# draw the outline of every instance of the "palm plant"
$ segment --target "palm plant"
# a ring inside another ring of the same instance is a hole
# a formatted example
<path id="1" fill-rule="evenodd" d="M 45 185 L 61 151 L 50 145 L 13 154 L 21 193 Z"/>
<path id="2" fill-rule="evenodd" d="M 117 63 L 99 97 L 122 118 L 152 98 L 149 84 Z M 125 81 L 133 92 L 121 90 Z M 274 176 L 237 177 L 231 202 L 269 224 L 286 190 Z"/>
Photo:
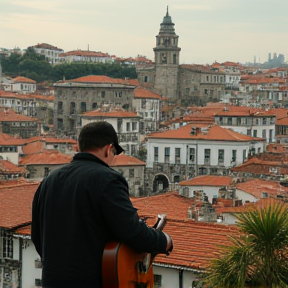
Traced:
<path id="1" fill-rule="evenodd" d="M 253 286 L 264 287 L 287 287 L 288 283 L 288 212 L 286 204 L 282 203 L 271 203 L 264 208 L 259 208 L 254 211 L 247 212 L 235 215 L 240 234 L 236 236 L 231 237 L 231 246 L 223 247 L 218 258 L 212 260 L 207 270 L 205 277 L 205 282 L 214 287 L 221 287 L 223 288 Z"/>

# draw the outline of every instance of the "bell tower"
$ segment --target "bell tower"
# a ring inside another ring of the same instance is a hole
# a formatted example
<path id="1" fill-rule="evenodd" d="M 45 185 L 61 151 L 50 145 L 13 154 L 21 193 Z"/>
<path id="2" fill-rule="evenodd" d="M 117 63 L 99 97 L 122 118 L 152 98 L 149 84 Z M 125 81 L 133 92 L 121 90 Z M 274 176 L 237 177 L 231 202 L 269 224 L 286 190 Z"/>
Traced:
<path id="1" fill-rule="evenodd" d="M 179 36 L 175 34 L 174 24 L 168 11 L 168 5 L 166 15 L 164 16 L 163 21 L 160 25 L 160 29 L 159 33 L 156 37 L 156 47 L 153 49 L 155 57 L 155 87 L 162 97 L 166 97 L 172 99 L 177 99 L 178 74 L 179 68 L 179 57 L 181 48 L 178 47 L 178 40 Z"/>

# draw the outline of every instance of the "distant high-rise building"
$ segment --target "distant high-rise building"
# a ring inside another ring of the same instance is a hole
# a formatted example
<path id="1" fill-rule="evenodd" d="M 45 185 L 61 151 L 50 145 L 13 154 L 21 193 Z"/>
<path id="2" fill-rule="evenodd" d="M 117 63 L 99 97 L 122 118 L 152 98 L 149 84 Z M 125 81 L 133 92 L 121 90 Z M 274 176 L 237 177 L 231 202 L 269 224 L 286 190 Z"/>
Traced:
<path id="1" fill-rule="evenodd" d="M 271 53 L 268 53 L 268 62 L 272 61 L 271 60 Z"/>

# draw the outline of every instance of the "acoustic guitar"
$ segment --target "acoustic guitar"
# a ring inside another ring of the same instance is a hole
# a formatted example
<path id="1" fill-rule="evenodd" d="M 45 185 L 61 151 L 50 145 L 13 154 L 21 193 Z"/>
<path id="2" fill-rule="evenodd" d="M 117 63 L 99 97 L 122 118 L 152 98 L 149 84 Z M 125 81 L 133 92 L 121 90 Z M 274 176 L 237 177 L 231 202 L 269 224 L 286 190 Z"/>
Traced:
<path id="1" fill-rule="evenodd" d="M 151 253 L 141 252 L 137 252 L 124 243 L 113 241 L 108 243 L 105 247 L 102 260 L 102 288 L 154 288 L 154 278 L 152 262 L 156 255 L 152 255 Z M 152 227 L 158 230 L 162 230 L 166 223 L 166 214 L 159 215 L 156 224 Z"/>

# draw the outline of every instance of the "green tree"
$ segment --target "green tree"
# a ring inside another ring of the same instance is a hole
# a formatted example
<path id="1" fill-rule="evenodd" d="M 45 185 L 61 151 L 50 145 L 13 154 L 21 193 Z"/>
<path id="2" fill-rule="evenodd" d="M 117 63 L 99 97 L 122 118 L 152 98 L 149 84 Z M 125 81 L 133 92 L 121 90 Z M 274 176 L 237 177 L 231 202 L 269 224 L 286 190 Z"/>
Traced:
<path id="1" fill-rule="evenodd" d="M 212 260 L 210 265 L 204 278 L 206 283 L 214 287 L 244 287 L 248 286 L 269 287 L 287 287 L 288 283 L 288 212 L 286 204 L 282 203 L 274 204 L 270 203 L 267 207 L 253 211 L 234 215 L 238 220 L 236 224 L 239 228 L 240 236 L 236 237 L 231 237 L 232 245 L 228 247 L 223 247 L 219 257 Z"/>

